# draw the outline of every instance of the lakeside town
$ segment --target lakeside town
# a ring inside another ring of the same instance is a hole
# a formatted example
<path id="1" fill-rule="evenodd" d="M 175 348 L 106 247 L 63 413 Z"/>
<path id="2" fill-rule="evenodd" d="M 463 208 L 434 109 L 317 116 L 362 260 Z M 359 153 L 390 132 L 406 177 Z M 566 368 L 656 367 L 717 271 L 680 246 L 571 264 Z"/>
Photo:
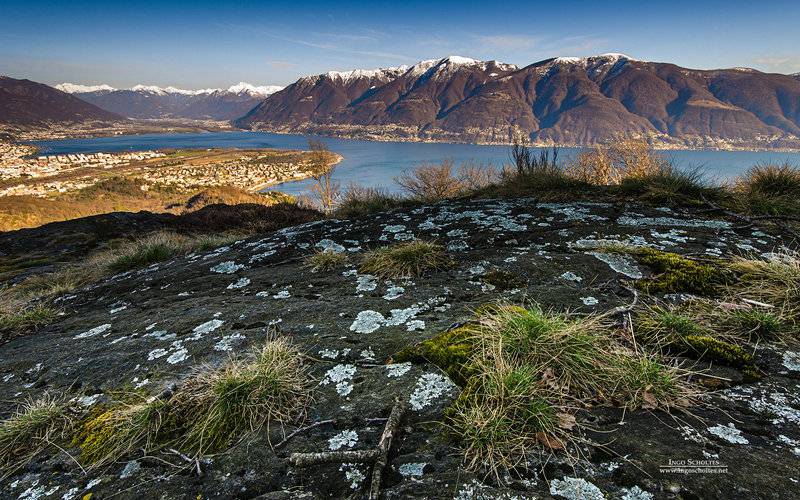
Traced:
<path id="1" fill-rule="evenodd" d="M 292 180 L 298 180 L 308 177 L 312 166 L 310 157 L 300 151 L 205 149 L 198 150 L 156 151 L 150 150 L 131 152 L 109 153 L 102 152 L 49 155 L 36 155 L 36 147 L 0 141 L 0 196 L 18 196 L 51 197 L 89 187 L 110 176 L 123 176 L 141 181 L 143 192 L 155 185 L 175 187 L 186 190 L 194 188 L 214 186 L 230 186 L 250 191 Z"/>

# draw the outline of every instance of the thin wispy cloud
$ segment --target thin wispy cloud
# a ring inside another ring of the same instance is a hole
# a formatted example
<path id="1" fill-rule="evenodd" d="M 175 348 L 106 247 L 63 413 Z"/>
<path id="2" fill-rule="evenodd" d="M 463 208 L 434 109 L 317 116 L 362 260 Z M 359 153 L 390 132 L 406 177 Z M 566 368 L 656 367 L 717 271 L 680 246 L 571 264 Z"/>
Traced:
<path id="1" fill-rule="evenodd" d="M 766 70 L 783 73 L 791 73 L 800 71 L 800 54 L 791 54 L 793 55 L 770 56 L 764 56 L 753 59 L 754 64 Z"/>
<path id="2" fill-rule="evenodd" d="M 342 34 L 328 34 L 328 38 L 336 38 L 336 40 L 328 40 L 314 41 L 285 35 L 277 32 L 255 27 L 229 24 L 221 24 L 223 27 L 236 30 L 246 30 L 269 38 L 307 47 L 344 54 L 365 56 L 403 61 L 409 61 L 411 58 L 406 55 L 382 51 L 375 51 L 359 49 L 348 46 L 343 41 L 359 42 L 363 43 L 363 40 L 357 40 L 358 35 Z"/>
<path id="3" fill-rule="evenodd" d="M 297 68 L 298 64 L 294 62 L 289 61 L 275 60 L 267 60 L 265 63 L 273 69 L 280 70 L 287 70 Z"/>
<path id="4" fill-rule="evenodd" d="M 536 47 L 541 42 L 541 38 L 524 35 L 484 35 L 477 37 L 477 42 L 484 46 L 487 46 L 494 49 L 511 50 L 528 50 Z"/>

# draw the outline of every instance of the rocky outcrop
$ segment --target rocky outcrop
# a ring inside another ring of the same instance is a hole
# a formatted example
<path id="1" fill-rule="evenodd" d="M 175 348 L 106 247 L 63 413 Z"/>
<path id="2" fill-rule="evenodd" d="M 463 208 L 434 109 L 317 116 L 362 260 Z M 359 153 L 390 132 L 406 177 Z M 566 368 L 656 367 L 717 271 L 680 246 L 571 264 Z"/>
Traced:
<path id="1" fill-rule="evenodd" d="M 444 410 L 460 391 L 438 368 L 429 364 L 386 364 L 397 351 L 466 320 L 476 306 L 498 300 L 539 302 L 545 308 L 583 312 L 602 311 L 631 301 L 622 284 L 650 271 L 634 262 L 615 262 L 586 249 L 610 241 L 650 246 L 684 254 L 718 256 L 771 252 L 783 244 L 781 238 L 701 214 L 661 208 L 593 203 L 543 203 L 525 200 L 451 202 L 370 216 L 361 220 L 311 222 L 123 274 L 63 297 L 56 303 L 65 313 L 55 324 L 0 346 L 0 409 L 11 411 L 11 401 L 46 391 L 70 391 L 86 406 L 102 405 L 111 391 L 125 386 L 156 395 L 203 363 L 216 364 L 279 331 L 313 357 L 312 370 L 318 384 L 306 421 L 336 420 L 300 433 L 278 450 L 270 447 L 295 428 L 274 426 L 224 453 L 201 460 L 202 477 L 192 467 L 176 468 L 162 462 L 180 457 L 130 457 L 128 461 L 84 474 L 65 453 L 45 457 L 1 483 L 2 497 L 68 498 L 93 493 L 94 497 L 229 498 L 360 498 L 368 488 L 367 467 L 351 464 L 298 468 L 289 465 L 288 453 L 375 448 L 387 417 L 397 394 L 411 402 L 384 477 L 385 498 L 542 498 L 549 494 L 562 498 L 798 498 L 797 472 L 800 461 L 800 372 L 796 353 L 766 345 L 753 346 L 756 361 L 765 374 L 759 382 L 744 383 L 735 371 L 712 367 L 718 386 L 686 415 L 599 408 L 577 415 L 592 439 L 606 446 L 586 448 L 577 463 L 570 464 L 555 454 L 540 462 L 532 457 L 526 473 L 504 485 L 461 469 L 459 451 L 440 426 Z M 357 256 L 367 249 L 415 238 L 438 239 L 456 265 L 420 278 L 385 281 L 356 271 Z M 347 254 L 351 264 L 340 270 L 313 273 L 302 267 L 302 258 L 320 248 Z M 512 290 L 490 285 L 482 276 L 498 268 L 516 276 Z M 722 467 L 703 473 L 682 473 L 670 463 L 705 460 Z"/>

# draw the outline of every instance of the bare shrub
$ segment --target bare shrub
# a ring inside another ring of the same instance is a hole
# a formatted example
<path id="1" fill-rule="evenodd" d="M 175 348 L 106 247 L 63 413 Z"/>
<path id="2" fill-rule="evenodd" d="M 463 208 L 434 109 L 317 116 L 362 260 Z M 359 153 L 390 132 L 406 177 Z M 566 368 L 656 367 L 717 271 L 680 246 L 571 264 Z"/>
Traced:
<path id="1" fill-rule="evenodd" d="M 402 200 L 397 196 L 388 192 L 386 189 L 378 187 L 367 187 L 356 184 L 350 184 L 340 198 L 335 211 L 336 217 L 345 218 L 357 217 L 372 213 L 389 210 L 398 206 Z"/>
<path id="2" fill-rule="evenodd" d="M 411 172 L 405 172 L 394 180 L 415 199 L 420 201 L 431 202 L 458 197 L 487 185 L 493 181 L 496 176 L 495 169 L 490 165 L 481 165 L 471 162 L 464 163 L 455 170 L 455 161 L 448 159 L 438 164 L 423 164 Z"/>
<path id="3" fill-rule="evenodd" d="M 616 185 L 627 179 L 640 179 L 661 174 L 672 169 L 671 164 L 664 158 L 655 152 L 646 141 L 637 139 L 630 139 L 597 146 L 579 154 L 576 160 L 566 167 L 565 172 L 573 178 L 596 185 Z"/>
<path id="4" fill-rule="evenodd" d="M 617 181 L 610 157 L 607 153 L 607 149 L 596 146 L 589 150 L 579 153 L 575 161 L 566 167 L 565 172 L 572 177 L 581 181 L 601 185 L 608 185 L 616 183 Z"/>

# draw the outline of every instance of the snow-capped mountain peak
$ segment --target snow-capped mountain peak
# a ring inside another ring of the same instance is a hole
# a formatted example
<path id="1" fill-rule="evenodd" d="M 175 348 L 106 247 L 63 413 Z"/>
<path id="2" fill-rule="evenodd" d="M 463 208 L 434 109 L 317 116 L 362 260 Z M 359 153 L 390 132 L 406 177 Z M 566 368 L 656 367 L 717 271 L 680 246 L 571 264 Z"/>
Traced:
<path id="1" fill-rule="evenodd" d="M 115 91 L 116 89 L 106 84 L 96 85 L 84 85 L 65 82 L 54 86 L 55 88 L 64 92 L 72 94 L 73 93 L 100 92 L 106 91 L 108 92 Z"/>
<path id="2" fill-rule="evenodd" d="M 161 87 L 154 85 L 137 84 L 127 89 L 121 89 L 135 92 L 153 94 L 162 96 L 171 94 L 190 95 L 202 95 L 211 94 L 217 92 L 221 93 L 226 92 L 236 94 L 247 94 L 253 96 L 258 96 L 265 97 L 282 89 L 284 87 L 272 85 L 257 86 L 244 82 L 241 82 L 226 89 L 214 88 L 210 88 L 194 90 L 190 90 L 179 88 L 173 86 Z M 67 93 L 87 93 L 110 92 L 120 90 L 105 84 L 99 85 L 85 85 L 69 83 L 65 82 L 54 86 L 55 88 Z"/>
<path id="3" fill-rule="evenodd" d="M 128 90 L 136 92 L 145 92 L 157 94 L 162 95 L 167 93 L 166 90 L 161 88 L 157 86 L 150 86 L 141 84 L 137 84 L 129 89 Z"/>
<path id="4" fill-rule="evenodd" d="M 252 95 L 268 96 L 283 89 L 283 87 L 274 85 L 257 86 L 244 82 L 240 82 L 237 84 L 232 86 L 227 89 L 228 92 L 237 94 L 246 93 Z"/>
<path id="5" fill-rule="evenodd" d="M 464 65 L 468 65 L 475 64 L 481 62 L 474 59 L 466 57 L 452 55 L 444 58 L 439 61 L 446 64 Z"/>
<path id="6" fill-rule="evenodd" d="M 553 63 L 570 64 L 580 64 L 584 65 L 600 63 L 615 63 L 621 61 L 637 61 L 636 59 L 621 53 L 606 53 L 595 56 L 583 57 L 558 57 L 553 60 Z"/>
<path id="7" fill-rule="evenodd" d="M 404 65 L 402 66 L 385 68 L 371 69 L 358 69 L 347 71 L 330 71 L 324 74 L 324 76 L 332 80 L 339 80 L 346 82 L 362 78 L 370 78 L 389 77 L 396 76 L 406 71 L 408 67 Z"/>

